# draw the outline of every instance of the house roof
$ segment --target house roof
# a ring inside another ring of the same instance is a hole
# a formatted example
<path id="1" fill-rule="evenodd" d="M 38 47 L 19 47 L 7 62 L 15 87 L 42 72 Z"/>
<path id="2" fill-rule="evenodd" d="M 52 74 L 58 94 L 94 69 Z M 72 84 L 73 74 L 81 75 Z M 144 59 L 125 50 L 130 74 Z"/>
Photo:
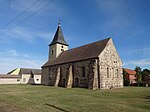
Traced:
<path id="1" fill-rule="evenodd" d="M 46 62 L 42 67 L 50 66 L 53 65 L 66 63 L 71 62 L 79 61 L 88 59 L 97 58 L 104 49 L 106 47 L 107 43 L 110 39 L 111 38 L 108 38 L 106 39 L 92 43 L 85 45 L 75 48 L 68 50 L 65 51 L 60 54 L 55 60 Z"/>
<path id="2" fill-rule="evenodd" d="M 35 75 L 36 74 L 37 75 L 41 75 L 41 69 L 35 69 L 25 68 L 21 68 L 19 74 L 29 74 L 33 73 Z"/>
<path id="3" fill-rule="evenodd" d="M 18 75 L 20 71 L 20 68 L 17 68 L 13 70 L 7 73 L 7 74 L 12 75 Z"/>
<path id="4" fill-rule="evenodd" d="M 17 68 L 7 73 L 8 75 L 14 75 L 13 73 L 14 73 L 14 72 L 18 74 L 15 74 L 15 75 L 30 74 L 32 73 L 37 75 L 41 75 L 41 69 L 31 69 L 31 68 Z M 17 72 L 15 72 L 16 70 Z M 19 71 L 18 70 L 19 70 Z"/>
<path id="5" fill-rule="evenodd" d="M 136 71 L 130 69 L 124 68 L 123 69 L 124 71 L 131 75 L 135 75 L 136 73 Z"/>
<path id="6" fill-rule="evenodd" d="M 49 45 L 50 46 L 57 43 L 65 45 L 69 46 L 68 45 L 65 40 L 64 37 L 60 24 L 59 22 L 57 30 L 52 41 Z"/>
<path id="7" fill-rule="evenodd" d="M 4 75 L 0 75 L 0 78 L 20 78 L 20 76 L 18 75 L 10 75 L 6 74 Z"/>

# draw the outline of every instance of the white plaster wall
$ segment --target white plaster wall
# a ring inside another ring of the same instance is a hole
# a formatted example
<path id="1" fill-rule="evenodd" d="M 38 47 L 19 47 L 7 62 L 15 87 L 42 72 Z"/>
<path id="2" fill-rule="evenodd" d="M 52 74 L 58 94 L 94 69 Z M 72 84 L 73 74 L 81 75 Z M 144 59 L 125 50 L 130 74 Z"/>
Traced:
<path id="1" fill-rule="evenodd" d="M 59 54 L 62 52 L 62 49 L 65 51 L 68 50 L 68 46 L 65 45 L 59 44 L 58 43 L 51 46 L 50 46 L 50 48 L 49 48 L 49 59 L 53 60 L 54 59 L 59 56 Z M 53 50 L 53 54 L 52 54 L 52 50 Z M 63 47 L 63 48 L 62 48 Z"/>
<path id="2" fill-rule="evenodd" d="M 26 83 L 33 84 L 41 84 L 41 75 L 36 75 L 35 73 L 34 78 L 33 77 L 32 79 L 30 74 L 22 74 L 21 83 L 24 84 L 28 84 Z"/>
<path id="3" fill-rule="evenodd" d="M 34 75 L 34 80 L 35 84 L 41 84 L 41 75 Z"/>
<path id="4" fill-rule="evenodd" d="M 21 83 L 23 84 L 27 84 L 29 80 L 29 78 L 32 76 L 29 74 L 22 74 Z"/>
<path id="5" fill-rule="evenodd" d="M 20 80 L 16 78 L 0 78 L 0 84 L 20 84 Z"/>

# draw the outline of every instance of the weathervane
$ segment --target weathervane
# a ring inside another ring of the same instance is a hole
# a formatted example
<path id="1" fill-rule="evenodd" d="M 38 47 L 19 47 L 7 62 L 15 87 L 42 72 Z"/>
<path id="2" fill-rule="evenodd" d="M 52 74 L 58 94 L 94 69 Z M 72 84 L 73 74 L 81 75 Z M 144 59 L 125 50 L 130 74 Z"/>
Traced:
<path id="1" fill-rule="evenodd" d="M 60 26 L 60 22 L 61 20 L 59 18 L 58 22 L 58 26 Z"/>

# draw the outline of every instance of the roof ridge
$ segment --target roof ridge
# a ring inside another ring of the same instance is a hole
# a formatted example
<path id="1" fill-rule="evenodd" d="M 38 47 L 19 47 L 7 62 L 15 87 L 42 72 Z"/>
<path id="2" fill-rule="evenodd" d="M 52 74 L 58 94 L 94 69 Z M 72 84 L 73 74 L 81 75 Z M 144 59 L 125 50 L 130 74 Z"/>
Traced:
<path id="1" fill-rule="evenodd" d="M 131 70 L 135 71 L 135 70 L 128 68 L 122 68 L 124 69 Z"/>
<path id="2" fill-rule="evenodd" d="M 31 69 L 36 70 L 40 70 L 42 69 L 30 68 L 19 68 L 22 69 Z"/>
<path id="3" fill-rule="evenodd" d="M 62 30 L 60 25 L 59 23 L 56 31 L 56 32 L 52 41 L 49 45 L 50 46 L 54 44 L 59 43 L 64 45 L 69 46 L 65 40 Z"/>
<path id="4" fill-rule="evenodd" d="M 110 37 L 102 40 L 101 40 L 90 43 L 86 44 L 73 48 L 63 51 L 63 52 L 61 53 L 66 52 L 70 50 L 76 49 L 86 46 L 92 45 L 92 44 L 101 42 L 107 40 L 108 40 L 112 39 Z M 107 42 L 108 42 L 109 41 L 107 41 Z"/>
<path id="5" fill-rule="evenodd" d="M 97 58 L 102 52 L 105 48 L 108 42 L 111 38 L 107 38 L 105 39 L 91 43 L 71 49 L 64 51 L 58 56 L 55 60 L 46 62 L 42 67 L 47 66 L 59 64 L 78 61 L 89 59 Z"/>

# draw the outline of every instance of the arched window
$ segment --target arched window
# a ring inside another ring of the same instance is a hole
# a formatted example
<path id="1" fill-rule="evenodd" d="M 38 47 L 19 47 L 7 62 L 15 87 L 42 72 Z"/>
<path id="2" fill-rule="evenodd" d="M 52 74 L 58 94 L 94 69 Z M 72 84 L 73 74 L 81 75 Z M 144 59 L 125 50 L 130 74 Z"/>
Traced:
<path id="1" fill-rule="evenodd" d="M 109 68 L 107 66 L 107 78 L 109 78 Z"/>
<path id="2" fill-rule="evenodd" d="M 114 79 L 114 68 L 112 66 L 112 75 Z"/>
<path id="3" fill-rule="evenodd" d="M 52 56 L 53 54 L 53 49 L 51 52 Z"/>
<path id="4" fill-rule="evenodd" d="M 82 73 L 82 77 L 85 77 L 86 76 L 85 71 L 85 67 L 83 65 L 81 68 Z"/>
<path id="5" fill-rule="evenodd" d="M 119 76 L 119 72 L 117 68 L 117 79 Z"/>

